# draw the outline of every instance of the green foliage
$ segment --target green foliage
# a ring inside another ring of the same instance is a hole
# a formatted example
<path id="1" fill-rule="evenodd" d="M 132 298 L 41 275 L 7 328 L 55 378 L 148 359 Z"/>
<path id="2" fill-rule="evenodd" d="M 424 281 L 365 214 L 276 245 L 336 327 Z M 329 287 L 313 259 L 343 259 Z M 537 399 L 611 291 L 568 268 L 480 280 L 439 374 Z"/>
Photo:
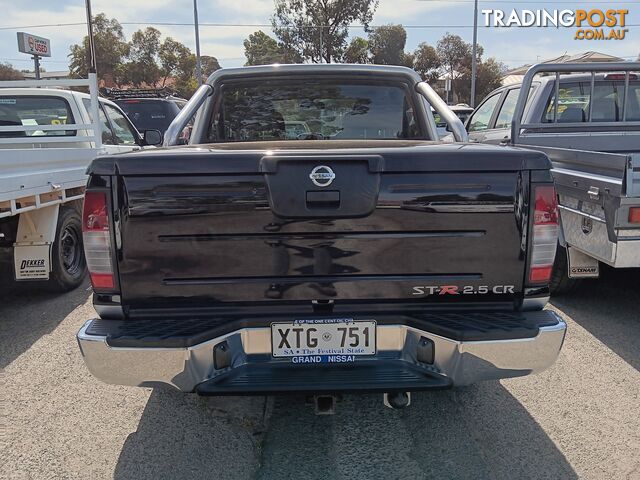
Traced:
<path id="1" fill-rule="evenodd" d="M 472 44 L 464 41 L 461 37 L 447 33 L 437 44 L 437 52 L 441 63 L 441 67 L 449 76 L 452 80 L 452 89 L 457 93 L 459 101 L 470 103 L 470 90 L 472 67 Z M 503 64 L 490 57 L 485 63 L 482 59 L 483 51 L 483 46 L 477 45 L 476 57 L 477 65 L 476 88 L 476 103 L 491 91 L 500 85 L 502 75 L 505 69 Z"/>
<path id="2" fill-rule="evenodd" d="M 168 36 L 160 45 L 158 55 L 160 63 L 161 80 L 161 86 L 164 87 L 169 79 L 173 79 L 172 89 L 176 90 L 179 95 L 187 98 L 194 92 L 198 85 L 195 75 L 196 57 L 187 46 Z"/>
<path id="3" fill-rule="evenodd" d="M 505 65 L 494 58 L 490 58 L 486 60 L 478 62 L 477 68 L 476 85 L 476 91 L 475 106 L 488 94 L 492 91 L 501 86 L 502 77 L 506 69 Z M 454 82 L 455 89 L 462 102 L 469 103 L 470 101 L 471 69 L 469 69 L 464 75 Z"/>
<path id="4" fill-rule="evenodd" d="M 153 27 L 148 27 L 144 30 L 139 30 L 133 33 L 131 41 L 129 43 L 129 53 L 128 57 L 129 61 L 122 66 L 122 71 L 123 79 L 137 87 L 143 85 L 156 86 L 161 77 L 161 73 L 157 63 L 160 43 L 161 32 Z"/>
<path id="5" fill-rule="evenodd" d="M 201 65 L 203 80 L 205 80 L 214 72 L 222 68 L 218 61 L 216 57 L 204 55 L 201 55 L 200 60 L 201 58 Z"/>
<path id="6" fill-rule="evenodd" d="M 471 58 L 472 45 L 466 42 L 459 36 L 447 33 L 437 42 L 437 50 L 441 65 L 445 72 L 449 74 L 450 78 L 455 79 L 463 75 L 468 65 L 467 58 Z"/>
<path id="7" fill-rule="evenodd" d="M 112 76 L 117 83 L 122 70 L 123 61 L 129 53 L 129 45 L 126 41 L 122 27 L 116 19 L 109 19 L 102 12 L 93 18 L 94 42 L 96 57 L 96 67 L 99 77 Z M 89 38 L 85 36 L 81 44 L 75 44 L 70 47 L 71 51 L 69 55 L 70 61 L 69 67 L 72 77 L 86 77 L 89 69 Z"/>
<path id="8" fill-rule="evenodd" d="M 275 11 L 271 21 L 273 30 L 281 46 L 285 51 L 294 52 L 301 61 L 307 61 L 315 63 L 325 62 L 329 63 L 341 59 L 347 44 L 348 27 L 351 23 L 358 22 L 364 25 L 366 30 L 378 5 L 378 0 L 275 0 Z"/>
<path id="9" fill-rule="evenodd" d="M 302 59 L 294 52 L 281 45 L 274 39 L 269 36 L 262 31 L 257 31 L 249 35 L 243 42 L 247 61 L 244 65 L 266 65 L 276 63 L 301 63 Z"/>
<path id="10" fill-rule="evenodd" d="M 435 48 L 422 41 L 413 53 L 413 67 L 419 75 L 429 83 L 435 83 L 437 80 L 439 75 L 439 71 L 442 65 L 440 58 Z"/>
<path id="11" fill-rule="evenodd" d="M 123 86 L 132 85 L 137 87 L 141 86 L 162 87 L 169 86 L 181 96 L 189 97 L 198 86 L 195 71 L 196 58 L 189 48 L 170 37 L 161 40 L 161 31 L 150 27 L 133 32 L 130 43 L 126 41 L 121 25 L 114 19 L 109 19 L 103 14 L 98 14 L 94 19 L 94 34 L 96 53 L 97 72 L 100 79 L 112 79 L 116 85 Z M 86 36 L 81 45 L 72 45 L 69 56 L 71 74 L 76 77 L 85 77 L 88 73 L 88 39 Z M 203 78 L 207 77 L 214 71 L 221 68 L 216 57 L 203 55 L 201 59 Z"/>
<path id="12" fill-rule="evenodd" d="M 386 25 L 374 29 L 369 35 L 369 47 L 372 59 L 372 63 L 384 65 L 407 65 L 407 55 L 404 51 L 406 40 L 406 30 L 400 25 Z"/>
<path id="13" fill-rule="evenodd" d="M 355 37 L 350 42 L 343 55 L 343 62 L 348 63 L 364 64 L 371 63 L 369 45 L 369 41 L 360 37 Z"/>
<path id="14" fill-rule="evenodd" d="M 160 71 L 161 85 L 164 86 L 169 78 L 175 78 L 186 75 L 190 67 L 192 66 L 190 57 L 192 53 L 186 46 L 170 37 L 166 37 L 159 47 L 158 55 L 160 66 Z M 195 57 L 193 60 L 193 68 L 195 68 Z"/>
<path id="15" fill-rule="evenodd" d="M 6 63 L 0 63 L 0 80 L 22 80 L 24 77 L 22 73 L 14 68 L 11 64 L 4 62 Z"/>

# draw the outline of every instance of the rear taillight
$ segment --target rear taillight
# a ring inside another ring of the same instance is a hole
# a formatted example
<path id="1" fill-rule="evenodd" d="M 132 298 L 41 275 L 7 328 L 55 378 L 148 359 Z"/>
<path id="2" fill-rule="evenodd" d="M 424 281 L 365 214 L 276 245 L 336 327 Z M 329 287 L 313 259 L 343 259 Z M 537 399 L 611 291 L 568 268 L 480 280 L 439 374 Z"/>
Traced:
<path id="1" fill-rule="evenodd" d="M 85 194 L 83 210 L 82 225 L 84 248 L 86 260 L 92 284 L 95 289 L 113 289 L 115 285 L 115 280 L 111 254 L 111 246 L 109 220 L 108 215 L 107 196 L 105 192 L 98 192 L 87 191 Z"/>
<path id="2" fill-rule="evenodd" d="M 553 267 L 556 252 L 559 226 L 558 217 L 558 209 L 557 198 L 555 188 L 551 185 L 541 185 L 534 187 L 535 196 L 534 219 L 532 238 L 532 247 L 530 260 L 529 277 L 529 283 L 536 284 L 542 284 L 549 283 Z"/>
<path id="3" fill-rule="evenodd" d="M 631 207 L 629 208 L 628 221 L 629 223 L 638 224 L 640 224 L 640 207 Z"/>

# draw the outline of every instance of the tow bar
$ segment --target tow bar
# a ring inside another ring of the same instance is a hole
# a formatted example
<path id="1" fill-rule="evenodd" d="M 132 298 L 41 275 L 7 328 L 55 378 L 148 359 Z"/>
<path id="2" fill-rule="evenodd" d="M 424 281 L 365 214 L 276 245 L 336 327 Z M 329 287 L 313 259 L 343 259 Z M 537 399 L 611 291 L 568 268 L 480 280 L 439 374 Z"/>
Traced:
<path id="1" fill-rule="evenodd" d="M 385 393 L 383 396 L 383 401 L 384 405 L 390 408 L 395 409 L 402 409 L 408 407 L 411 403 L 411 392 L 395 392 L 393 393 Z"/>

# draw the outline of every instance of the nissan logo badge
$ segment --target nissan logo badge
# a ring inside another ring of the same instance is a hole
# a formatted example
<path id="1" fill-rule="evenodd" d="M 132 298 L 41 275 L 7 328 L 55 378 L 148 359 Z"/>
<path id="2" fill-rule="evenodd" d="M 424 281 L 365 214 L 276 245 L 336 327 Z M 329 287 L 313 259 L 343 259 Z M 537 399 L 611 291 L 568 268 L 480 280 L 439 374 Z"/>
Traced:
<path id="1" fill-rule="evenodd" d="M 332 169 L 330 167 L 323 165 L 314 167 L 309 176 L 313 183 L 315 185 L 319 187 L 327 187 L 332 183 L 336 176 Z"/>

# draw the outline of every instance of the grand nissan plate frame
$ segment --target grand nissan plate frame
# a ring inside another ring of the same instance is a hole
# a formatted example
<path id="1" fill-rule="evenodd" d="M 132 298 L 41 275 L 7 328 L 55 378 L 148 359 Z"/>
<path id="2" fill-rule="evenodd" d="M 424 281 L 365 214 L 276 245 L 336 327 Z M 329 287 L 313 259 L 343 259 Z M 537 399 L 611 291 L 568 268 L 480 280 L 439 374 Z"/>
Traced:
<path id="1" fill-rule="evenodd" d="M 276 322 L 271 324 L 272 348 L 272 357 L 290 357 L 293 363 L 336 363 L 354 361 L 356 356 L 376 355 L 376 322 L 372 320 L 332 319 L 303 319 L 290 322 Z"/>

